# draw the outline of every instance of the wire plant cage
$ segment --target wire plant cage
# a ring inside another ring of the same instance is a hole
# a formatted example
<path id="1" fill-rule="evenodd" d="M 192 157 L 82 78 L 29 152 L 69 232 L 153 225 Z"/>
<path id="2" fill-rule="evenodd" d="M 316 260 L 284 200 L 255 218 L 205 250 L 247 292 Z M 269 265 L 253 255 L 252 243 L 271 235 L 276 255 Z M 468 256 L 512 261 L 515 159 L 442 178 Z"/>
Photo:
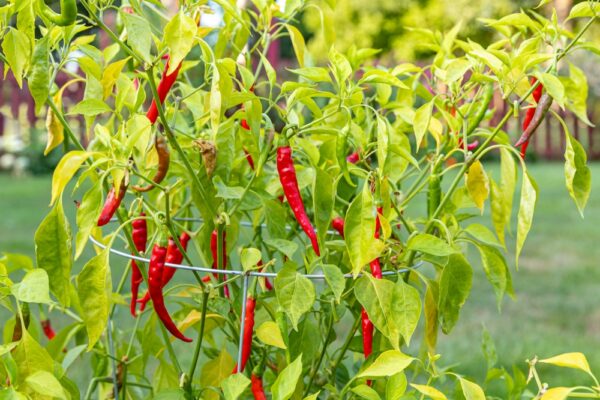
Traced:
<path id="1" fill-rule="evenodd" d="M 249 283 L 251 277 L 275 278 L 278 274 L 274 272 L 252 271 L 244 271 L 232 269 L 218 269 L 214 268 L 183 264 L 174 264 L 165 262 L 164 266 L 181 270 L 215 274 L 221 276 L 240 276 L 242 279 L 242 299 L 246 299 L 248 295 Z M 115 399 L 119 399 L 119 390 L 117 372 L 117 355 L 114 346 L 112 329 L 114 313 L 109 315 L 109 319 L 107 329 L 107 336 L 110 354 L 108 354 L 112 364 L 112 380 Z M 99 241 L 90 235 L 89 239 L 96 246 L 104 250 L 108 247 L 108 251 L 113 254 L 131 261 L 132 260 L 148 264 L 151 259 L 139 256 L 109 246 Z M 241 305 L 240 328 L 238 333 L 239 341 L 239 345 L 237 351 L 237 372 L 240 372 L 242 364 L 243 332 L 244 333 L 246 314 L 246 302 L 241 300 Z M 422 266 L 424 262 L 420 261 L 415 263 L 412 267 L 406 267 L 395 270 L 382 271 L 382 277 L 389 277 L 416 270 Z M 313 281 L 323 280 L 326 278 L 325 274 L 314 273 L 316 274 L 300 274 L 304 277 Z M 200 218 L 173 218 L 174 220 L 199 223 L 205 222 Z M 244 221 L 238 223 L 242 226 L 253 227 L 251 223 Z M 351 273 L 347 273 L 343 275 L 345 279 L 355 279 Z M 327 234 L 333 234 L 336 232 L 329 230 Z M 356 277 L 360 277 L 363 273 L 359 273 Z M 115 218 L 110 222 L 116 222 Z"/>

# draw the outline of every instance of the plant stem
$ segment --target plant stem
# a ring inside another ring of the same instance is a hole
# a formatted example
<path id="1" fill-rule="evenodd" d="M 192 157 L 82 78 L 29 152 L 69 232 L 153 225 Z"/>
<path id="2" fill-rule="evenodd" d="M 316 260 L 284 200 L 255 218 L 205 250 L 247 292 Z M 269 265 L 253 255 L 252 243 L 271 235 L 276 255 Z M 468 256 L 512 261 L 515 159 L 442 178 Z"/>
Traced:
<path id="1" fill-rule="evenodd" d="M 327 332 L 325 339 L 323 343 L 323 347 L 319 358 L 317 364 L 315 365 L 310 377 L 308 384 L 305 389 L 303 397 L 307 396 L 312 386 L 313 381 L 318 371 L 326 353 L 333 326 L 333 312 L 329 318 L 329 322 Z"/>
<path id="2" fill-rule="evenodd" d="M 190 393 L 191 395 L 191 382 L 192 382 L 199 357 L 204 335 L 207 306 L 209 293 L 206 289 L 203 293 L 202 304 L 202 312 L 200 330 L 193 357 L 192 362 L 188 376 Z"/>
<path id="3" fill-rule="evenodd" d="M 342 361 L 349 346 L 357 330 L 360 325 L 361 320 L 359 315 L 356 319 L 353 326 L 349 332 L 348 336 L 347 336 L 345 341 L 339 354 L 332 365 L 331 370 L 332 377 L 335 382 L 335 372 L 338 366 Z"/>
<path id="4" fill-rule="evenodd" d="M 171 343 L 165 327 L 159 322 L 158 324 L 161 330 L 166 347 L 169 354 L 169 356 L 173 364 L 178 372 L 178 375 L 181 375 L 182 371 L 181 367 L 176 356 Z"/>

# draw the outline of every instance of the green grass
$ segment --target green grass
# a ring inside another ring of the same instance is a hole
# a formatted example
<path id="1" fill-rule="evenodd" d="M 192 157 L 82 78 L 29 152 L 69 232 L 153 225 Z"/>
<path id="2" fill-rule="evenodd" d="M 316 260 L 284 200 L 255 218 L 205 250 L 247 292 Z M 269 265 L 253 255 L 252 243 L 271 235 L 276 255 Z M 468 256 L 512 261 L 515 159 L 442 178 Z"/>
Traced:
<path id="1" fill-rule="evenodd" d="M 564 186 L 563 165 L 557 164 L 532 164 L 530 169 L 540 188 L 540 194 L 533 226 L 519 264 L 519 271 L 514 271 L 514 260 L 510 260 L 517 300 L 505 299 L 501 313 L 497 309 L 493 292 L 483 273 L 477 257 L 472 257 L 476 273 L 472 292 L 462 312 L 461 318 L 450 336 L 440 335 L 438 352 L 443 355 L 442 363 L 459 363 L 458 370 L 482 380 L 485 372 L 485 361 L 480 349 L 482 325 L 486 325 L 496 344 L 501 365 L 517 363 L 525 370 L 524 360 L 536 355 L 543 358 L 569 351 L 581 351 L 587 355 L 593 370 L 600 373 L 600 352 L 597 347 L 600 334 L 600 309 L 598 300 L 600 291 L 600 268 L 597 261 L 600 257 L 600 198 L 593 195 L 600 190 L 600 164 L 592 165 L 593 187 L 585 218 L 581 219 Z M 50 177 L 14 178 L 0 174 L 2 221 L 0 225 L 0 251 L 19 252 L 34 256 L 33 233 L 49 209 Z M 589 383 L 585 376 L 569 374 L 555 368 L 543 368 L 541 378 L 554 384 Z M 86 257 L 77 262 L 76 271 L 80 268 Z M 73 214 L 70 206 L 65 208 Z M 514 237 L 507 239 L 514 243 Z"/>

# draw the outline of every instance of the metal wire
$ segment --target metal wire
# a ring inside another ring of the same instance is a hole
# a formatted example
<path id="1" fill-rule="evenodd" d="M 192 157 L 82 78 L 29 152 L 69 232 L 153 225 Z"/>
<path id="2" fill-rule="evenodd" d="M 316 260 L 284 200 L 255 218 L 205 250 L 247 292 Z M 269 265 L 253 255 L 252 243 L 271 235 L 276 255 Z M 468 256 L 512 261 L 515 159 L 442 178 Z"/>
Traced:
<path id="1" fill-rule="evenodd" d="M 238 353 L 237 362 L 237 372 L 241 372 L 243 351 L 243 339 L 245 326 L 246 312 L 246 301 L 250 276 L 275 278 L 278 274 L 273 272 L 245 271 L 219 269 L 182 264 L 174 264 L 165 262 L 165 266 L 178 269 L 225 275 L 232 275 L 243 276 L 243 294 Z M 109 323 L 108 337 L 111 354 L 111 358 L 113 358 L 113 369 L 114 390 L 115 398 L 118 399 L 118 384 L 116 374 L 116 364 L 113 357 L 115 357 L 112 336 L 112 321 Z M 127 252 L 111 248 L 110 246 L 109 252 L 128 259 L 142 262 L 149 263 L 150 259 L 143 257 L 136 256 Z M 423 265 L 423 262 L 418 262 L 413 267 L 400 269 L 392 271 L 386 271 L 382 272 L 382 276 L 391 276 L 417 269 Z M 318 280 L 327 278 L 324 274 L 303 274 L 302 276 L 312 280 Z M 108 247 L 90 235 L 89 239 L 95 245 L 105 250 Z M 203 220 L 198 218 L 173 218 L 178 221 L 203 222 Z M 253 227 L 252 223 L 245 221 L 238 223 L 243 226 Z M 347 279 L 356 278 L 352 273 L 347 273 L 342 276 Z M 327 230 L 327 234 L 331 234 L 336 232 Z M 360 272 L 356 277 L 363 276 Z M 292 227 L 285 227 L 289 230 Z M 261 226 L 265 227 L 267 225 L 263 224 Z M 112 219 L 111 222 L 117 221 Z"/>

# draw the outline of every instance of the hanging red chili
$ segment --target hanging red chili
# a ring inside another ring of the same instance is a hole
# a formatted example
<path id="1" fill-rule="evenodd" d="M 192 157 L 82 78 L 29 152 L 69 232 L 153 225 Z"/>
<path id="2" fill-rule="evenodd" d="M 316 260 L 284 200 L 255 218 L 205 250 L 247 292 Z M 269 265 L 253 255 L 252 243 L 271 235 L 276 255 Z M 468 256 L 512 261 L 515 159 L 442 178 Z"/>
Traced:
<path id="1" fill-rule="evenodd" d="M 332 228 L 335 230 L 344 238 L 344 220 L 343 218 L 338 216 L 339 217 L 335 217 L 332 221 Z"/>
<path id="2" fill-rule="evenodd" d="M 165 327 L 173 336 L 185 342 L 191 342 L 192 339 L 185 337 L 178 329 L 170 316 L 168 311 L 166 308 L 162 291 L 162 278 L 167 251 L 166 244 L 162 238 L 159 242 L 154 245 L 151 256 L 149 268 L 148 290 L 151 298 L 154 309 Z"/>
<path id="3" fill-rule="evenodd" d="M 288 146 L 282 146 L 277 149 L 277 167 L 281 184 L 282 185 L 284 194 L 298 222 L 311 241 L 312 246 L 317 256 L 320 256 L 320 252 L 316 234 L 309 218 L 306 213 L 303 201 L 300 192 L 296 176 L 296 172 L 292 158 L 292 149 Z"/>
<path id="4" fill-rule="evenodd" d="M 526 113 L 523 121 L 522 126 L 523 131 L 527 130 L 534 116 L 536 107 L 531 107 L 526 110 Z M 537 85 L 532 94 L 532 96 L 536 104 L 539 102 L 542 95 L 543 90 L 543 86 L 541 83 Z M 521 146 L 520 154 L 522 159 L 524 159 L 526 154 L 527 149 L 530 141 L 526 140 Z M 537 82 L 537 78 L 532 77 L 530 83 L 532 86 Z"/>
<path id="5" fill-rule="evenodd" d="M 127 183 L 127 179 L 128 178 L 124 177 L 121 182 L 118 195 L 115 192 L 115 188 L 111 188 L 106 198 L 104 206 L 97 222 L 97 226 L 103 226 L 107 224 L 111 219 L 117 210 L 126 193 L 128 184 Z"/>
<path id="6" fill-rule="evenodd" d="M 210 247 L 213 260 L 212 269 L 218 269 L 218 259 L 217 255 L 218 241 L 218 234 L 217 230 L 214 230 L 211 235 Z M 226 234 L 224 230 L 223 232 L 222 255 L 222 269 L 226 269 L 227 267 L 226 239 Z M 230 298 L 229 288 L 226 284 L 223 289 L 226 298 Z M 215 279 L 219 280 L 219 274 L 213 273 Z"/>
<path id="7" fill-rule="evenodd" d="M 242 345 L 242 355 L 240 372 L 243 371 L 249 358 L 251 352 L 253 332 L 255 312 L 256 300 L 252 294 L 249 294 L 246 301 L 246 311 L 244 323 L 244 327 Z M 238 365 L 236 364 L 234 368 L 232 373 L 237 373 Z"/>
<path id="8" fill-rule="evenodd" d="M 548 93 L 544 93 L 541 97 L 535 110 L 534 114 L 530 123 L 521 136 L 515 145 L 516 148 L 528 141 L 541 123 L 551 106 L 553 99 Z"/>
<path id="9" fill-rule="evenodd" d="M 147 244 L 147 225 L 144 212 L 140 212 L 140 217 L 132 222 L 132 238 L 137 251 L 140 252 L 144 252 Z M 131 288 L 132 296 L 130 306 L 130 312 L 135 318 L 136 312 L 136 307 L 139 287 L 143 280 L 143 277 L 135 260 L 131 260 L 132 271 L 131 280 Z"/>
<path id="10" fill-rule="evenodd" d="M 168 241 L 167 252 L 165 262 L 171 264 L 180 264 L 183 260 L 183 256 L 174 240 L 170 237 Z M 161 279 L 162 288 L 164 288 L 170 281 L 173 277 L 177 269 L 166 265 L 165 265 Z M 179 241 L 184 250 L 187 250 L 187 245 L 191 237 L 184 231 L 180 236 Z M 141 311 L 144 311 L 147 303 L 150 299 L 150 295 L 148 291 L 143 298 L 139 301 Z"/>
<path id="11" fill-rule="evenodd" d="M 53 328 L 49 319 L 45 319 L 41 321 L 40 321 L 42 329 L 44 334 L 47 338 L 48 340 L 52 340 L 56 335 L 56 334 Z"/>
<path id="12" fill-rule="evenodd" d="M 153 183 L 151 183 L 145 186 L 139 186 L 137 185 L 133 186 L 133 189 L 139 192 L 144 192 L 149 191 L 155 187 L 155 184 L 158 184 L 163 181 L 167 174 L 170 164 L 170 154 L 167 142 L 163 135 L 157 134 L 155 137 L 155 141 L 154 145 L 158 156 L 158 167 L 156 173 L 152 179 Z"/>
<path id="13" fill-rule="evenodd" d="M 170 67 L 169 60 L 167 60 L 163 73 L 162 77 L 157 88 L 158 95 L 161 104 L 163 104 L 171 88 L 177 79 L 178 74 L 181 67 L 181 62 L 177 67 L 171 74 L 167 74 Z M 158 111 L 155 99 L 153 100 L 149 109 L 146 115 L 146 117 L 150 120 L 151 124 L 155 123 L 158 117 Z"/>
<path id="14" fill-rule="evenodd" d="M 255 400 L 266 400 L 266 397 L 261 377 L 253 373 L 252 372 L 251 379 L 251 391 Z"/>

